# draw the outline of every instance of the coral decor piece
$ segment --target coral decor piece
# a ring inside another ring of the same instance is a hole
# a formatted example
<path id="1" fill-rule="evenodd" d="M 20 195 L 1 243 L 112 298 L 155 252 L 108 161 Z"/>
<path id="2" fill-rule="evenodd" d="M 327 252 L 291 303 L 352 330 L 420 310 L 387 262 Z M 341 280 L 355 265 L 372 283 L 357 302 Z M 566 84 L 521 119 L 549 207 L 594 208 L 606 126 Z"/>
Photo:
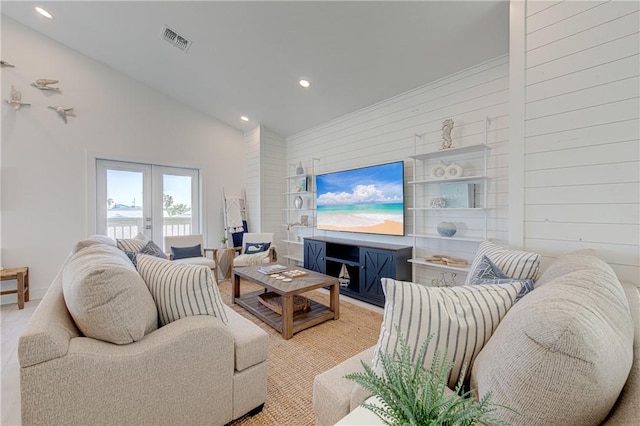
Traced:
<path id="1" fill-rule="evenodd" d="M 442 208 L 446 207 L 446 201 L 444 198 L 440 197 L 435 197 L 431 199 L 430 204 L 431 208 Z"/>
<path id="2" fill-rule="evenodd" d="M 12 68 L 16 66 L 4 60 L 0 60 L 0 67 L 10 67 Z"/>
<path id="3" fill-rule="evenodd" d="M 48 108 L 55 110 L 58 114 L 63 120 L 66 125 L 67 123 L 67 117 L 70 116 L 75 116 L 74 112 L 72 107 L 66 108 L 68 107 L 56 106 L 48 106 Z"/>
<path id="4" fill-rule="evenodd" d="M 17 90 L 13 84 L 11 87 L 10 95 L 10 99 L 5 101 L 13 108 L 14 111 L 19 109 L 20 107 L 25 106 L 30 106 L 30 104 L 21 101 L 22 95 L 21 91 Z"/>
<path id="5" fill-rule="evenodd" d="M 442 131 L 442 136 L 443 140 L 441 149 L 447 149 L 452 148 L 453 144 L 452 143 L 451 132 L 455 122 L 451 119 L 446 119 L 443 123 L 442 127 L 443 133 Z"/>
<path id="6" fill-rule="evenodd" d="M 41 90 L 45 90 L 61 92 L 60 88 L 50 86 L 51 84 L 55 84 L 59 82 L 59 80 L 47 79 L 39 79 L 32 83 L 31 84 L 31 85 Z"/>

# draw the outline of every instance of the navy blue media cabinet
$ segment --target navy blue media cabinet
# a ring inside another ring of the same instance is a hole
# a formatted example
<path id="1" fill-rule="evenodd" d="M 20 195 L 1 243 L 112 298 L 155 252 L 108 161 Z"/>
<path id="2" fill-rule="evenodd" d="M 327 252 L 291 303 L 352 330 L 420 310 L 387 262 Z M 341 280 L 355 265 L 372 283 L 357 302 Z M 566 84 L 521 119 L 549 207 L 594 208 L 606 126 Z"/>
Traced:
<path id="1" fill-rule="evenodd" d="M 408 261 L 412 256 L 412 246 L 407 246 L 322 237 L 305 237 L 304 242 L 304 268 L 328 275 L 338 277 L 343 264 L 345 264 L 350 277 L 349 285 L 339 287 L 342 294 L 383 307 L 385 299 L 381 286 L 381 278 L 385 277 L 405 281 L 412 281 L 412 270 L 411 265 Z"/>

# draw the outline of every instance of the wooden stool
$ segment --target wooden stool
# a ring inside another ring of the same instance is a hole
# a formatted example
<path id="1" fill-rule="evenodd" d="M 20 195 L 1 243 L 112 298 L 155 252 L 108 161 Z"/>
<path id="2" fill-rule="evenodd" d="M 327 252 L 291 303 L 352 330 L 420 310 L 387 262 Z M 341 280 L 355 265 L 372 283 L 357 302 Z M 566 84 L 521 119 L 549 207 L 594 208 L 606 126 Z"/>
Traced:
<path id="1" fill-rule="evenodd" d="M 20 267 L 16 268 L 5 268 L 0 270 L 0 281 L 11 280 L 17 280 L 17 286 L 16 290 L 1 291 L 0 295 L 11 294 L 17 293 L 18 307 L 23 310 L 24 306 L 24 303 L 29 301 L 29 267 Z"/>

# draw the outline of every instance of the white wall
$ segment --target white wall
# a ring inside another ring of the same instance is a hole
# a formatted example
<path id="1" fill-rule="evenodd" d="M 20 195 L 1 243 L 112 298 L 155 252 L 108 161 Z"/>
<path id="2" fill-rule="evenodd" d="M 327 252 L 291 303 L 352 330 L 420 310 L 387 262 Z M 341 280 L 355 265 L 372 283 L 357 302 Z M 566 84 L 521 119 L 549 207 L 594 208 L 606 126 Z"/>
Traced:
<path id="1" fill-rule="evenodd" d="M 88 164 L 92 156 L 175 166 L 195 167 L 201 169 L 203 202 L 203 229 L 209 246 L 217 247 L 223 232 L 221 187 L 239 191 L 244 187 L 244 160 L 245 144 L 241 132 L 175 101 L 112 69 L 35 32 L 2 15 L 2 58 L 16 64 L 16 68 L 2 68 L 1 98 L 6 100 L 12 84 L 22 91 L 24 102 L 31 102 L 32 106 L 15 111 L 2 102 L 1 177 L 1 260 L 3 266 L 30 266 L 32 298 L 41 296 L 54 277 L 74 242 L 94 231 L 91 196 L 93 189 L 92 164 Z M 28 85 L 37 78 L 60 79 L 61 94 L 42 92 Z M 49 106 L 58 104 L 74 107 L 77 117 L 71 117 L 66 126 Z M 2 297 L 4 303 L 15 299 L 15 295 Z"/>
<path id="2" fill-rule="evenodd" d="M 523 137 L 511 140 L 522 150 L 524 207 L 522 215 L 513 219 L 522 223 L 524 246 L 544 254 L 546 263 L 559 254 L 576 249 L 592 248 L 611 264 L 620 278 L 638 284 L 640 275 L 640 39 L 640 3 L 632 1 L 590 2 L 534 2 L 528 1 L 512 26 L 512 36 L 517 40 L 511 48 L 524 49 L 510 55 L 521 58 L 512 70 L 523 83 L 524 89 L 514 105 L 524 105 Z"/>
<path id="3" fill-rule="evenodd" d="M 488 143 L 491 148 L 489 158 L 489 206 L 488 237 L 504 244 L 508 241 L 508 188 L 509 76 L 509 59 L 505 56 L 471 68 L 397 96 L 286 139 L 288 163 L 307 162 L 315 156 L 321 160 L 316 171 L 322 173 L 405 159 L 405 182 L 411 180 L 413 170 L 409 156 L 414 154 L 414 134 L 425 134 L 424 141 L 418 148 L 422 150 L 437 150 L 441 143 L 442 121 L 452 117 L 455 123 L 452 135 L 455 147 L 484 143 L 484 121 L 486 116 L 493 118 L 488 135 Z M 417 255 L 422 257 L 435 253 L 444 253 L 472 259 L 478 244 L 418 239 L 417 243 Z M 324 234 L 336 237 L 411 245 L 415 242 L 412 237 L 388 237 L 363 234 L 328 232 Z M 425 282 L 440 276 L 440 272 L 416 266 L 413 280 Z M 412 187 L 405 184 L 406 206 L 413 206 Z M 457 214 L 454 219 L 458 223 L 473 222 L 475 218 Z M 411 233 L 412 215 L 405 211 L 406 234 Z M 464 281 L 460 276 L 458 282 Z"/>

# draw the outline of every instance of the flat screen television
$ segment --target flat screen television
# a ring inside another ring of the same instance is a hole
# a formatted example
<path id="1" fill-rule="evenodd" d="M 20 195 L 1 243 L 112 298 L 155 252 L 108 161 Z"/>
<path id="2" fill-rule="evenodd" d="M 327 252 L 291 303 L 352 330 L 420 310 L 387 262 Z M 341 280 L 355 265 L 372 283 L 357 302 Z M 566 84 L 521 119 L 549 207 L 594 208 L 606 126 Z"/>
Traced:
<path id="1" fill-rule="evenodd" d="M 316 175 L 317 230 L 354 232 L 400 236 L 404 236 L 404 161 Z"/>

